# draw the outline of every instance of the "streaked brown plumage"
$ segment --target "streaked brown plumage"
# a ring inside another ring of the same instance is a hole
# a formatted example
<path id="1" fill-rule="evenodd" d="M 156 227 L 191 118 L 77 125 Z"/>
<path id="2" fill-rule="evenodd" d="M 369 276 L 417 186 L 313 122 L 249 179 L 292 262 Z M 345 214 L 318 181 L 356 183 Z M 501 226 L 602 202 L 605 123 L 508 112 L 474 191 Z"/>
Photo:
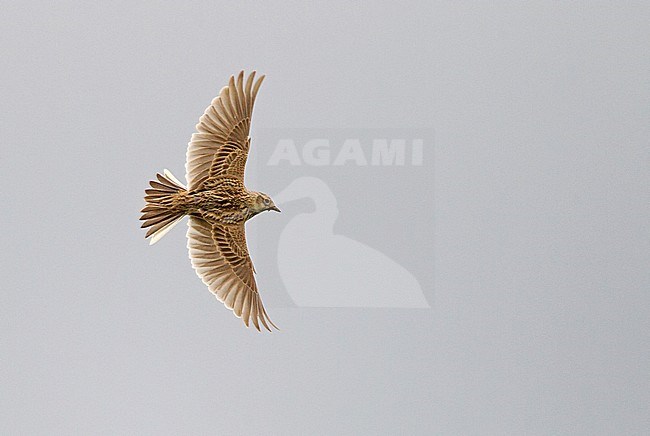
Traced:
<path id="1" fill-rule="evenodd" d="M 262 211 L 271 210 L 280 211 L 267 194 L 248 190 L 244 185 L 244 171 L 250 144 L 250 123 L 254 102 L 264 76 L 255 81 L 255 71 L 245 81 L 243 70 L 236 79 L 232 75 L 229 83 L 205 110 L 188 145 L 186 167 L 187 188 L 167 170 L 150 182 L 151 188 L 144 191 L 146 204 L 142 211 L 143 228 L 149 228 L 145 237 L 152 237 L 151 244 L 155 243 L 185 216 L 189 216 L 187 239 L 190 259 L 195 270 L 212 293 L 248 325 L 250 320 L 259 331 L 261 323 L 269 332 L 274 326 L 263 307 L 254 277 L 254 268 L 248 252 L 245 234 L 245 222 Z"/>

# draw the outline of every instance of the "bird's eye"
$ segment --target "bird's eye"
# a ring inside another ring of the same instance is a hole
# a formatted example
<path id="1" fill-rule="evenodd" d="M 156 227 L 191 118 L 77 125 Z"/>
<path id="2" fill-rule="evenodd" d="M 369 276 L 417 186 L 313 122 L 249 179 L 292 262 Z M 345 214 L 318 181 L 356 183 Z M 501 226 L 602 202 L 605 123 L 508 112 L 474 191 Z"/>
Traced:
<path id="1" fill-rule="evenodd" d="M 264 199 L 264 203 L 265 205 L 269 205 L 270 204 L 270 200 L 268 199 Z"/>

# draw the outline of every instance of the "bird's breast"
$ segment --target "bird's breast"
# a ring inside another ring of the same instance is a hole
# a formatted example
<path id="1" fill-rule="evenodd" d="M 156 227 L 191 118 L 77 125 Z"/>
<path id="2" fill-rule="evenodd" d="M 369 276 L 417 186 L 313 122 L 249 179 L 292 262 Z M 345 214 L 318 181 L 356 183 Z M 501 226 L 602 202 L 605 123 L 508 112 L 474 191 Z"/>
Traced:
<path id="1" fill-rule="evenodd" d="M 227 224 L 237 224 L 246 221 L 249 217 L 250 211 L 247 205 L 245 197 L 241 193 L 217 188 L 194 193 L 193 196 L 193 202 L 194 210 L 207 221 L 212 223 Z"/>

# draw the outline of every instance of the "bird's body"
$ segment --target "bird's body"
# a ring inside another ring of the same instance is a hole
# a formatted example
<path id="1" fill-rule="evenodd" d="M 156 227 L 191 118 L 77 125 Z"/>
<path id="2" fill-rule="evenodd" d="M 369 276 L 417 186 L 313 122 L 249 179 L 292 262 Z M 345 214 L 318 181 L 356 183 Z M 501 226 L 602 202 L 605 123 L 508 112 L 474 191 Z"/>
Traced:
<path id="1" fill-rule="evenodd" d="M 143 227 L 149 227 L 146 237 L 152 237 L 151 243 L 155 243 L 185 216 L 189 216 L 188 247 L 193 267 L 212 292 L 248 326 L 251 320 L 259 331 L 259 323 L 270 330 L 269 324 L 275 327 L 264 310 L 253 274 L 254 268 L 247 249 L 244 224 L 249 219 L 265 210 L 279 210 L 267 194 L 248 190 L 244 184 L 244 169 L 250 145 L 249 130 L 253 104 L 264 75 L 255 82 L 255 71 L 244 81 L 242 71 L 236 80 L 231 76 L 229 85 L 221 90 L 220 94 L 205 111 L 188 146 L 186 168 L 187 187 L 166 170 L 150 183 L 152 189 L 147 189 L 145 199 L 147 204 L 142 211 Z"/>
<path id="2" fill-rule="evenodd" d="M 194 191 L 180 191 L 174 194 L 171 199 L 174 209 L 185 214 L 200 217 L 213 224 L 242 224 L 254 216 L 257 193 L 248 191 L 240 179 L 224 176 L 207 180 L 202 187 Z"/>

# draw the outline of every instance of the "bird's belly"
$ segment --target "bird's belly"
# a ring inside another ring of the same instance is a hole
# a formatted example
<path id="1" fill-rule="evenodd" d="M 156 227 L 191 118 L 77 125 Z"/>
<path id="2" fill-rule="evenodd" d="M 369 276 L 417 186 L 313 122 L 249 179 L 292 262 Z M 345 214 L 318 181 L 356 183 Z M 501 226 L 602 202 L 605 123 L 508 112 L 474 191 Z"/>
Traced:
<path id="1" fill-rule="evenodd" d="M 248 216 L 247 209 L 244 205 L 239 202 L 237 197 L 228 192 L 222 192 L 222 190 L 213 190 L 200 192 L 193 194 L 193 212 L 207 221 L 212 223 L 225 224 L 234 224 L 244 222 Z"/>

